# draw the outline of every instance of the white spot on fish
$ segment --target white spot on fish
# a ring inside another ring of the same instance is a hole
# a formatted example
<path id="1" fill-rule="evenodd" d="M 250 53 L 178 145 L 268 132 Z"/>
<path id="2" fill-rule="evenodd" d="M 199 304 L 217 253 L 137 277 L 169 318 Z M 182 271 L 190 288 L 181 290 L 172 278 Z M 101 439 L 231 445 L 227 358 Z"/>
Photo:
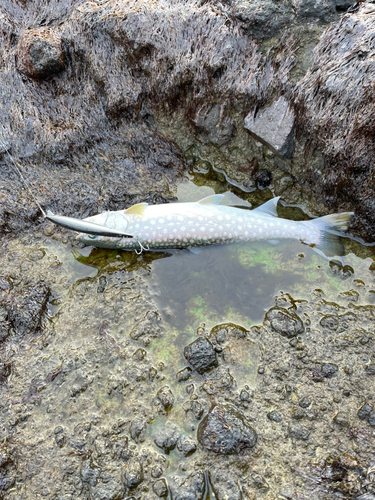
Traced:
<path id="1" fill-rule="evenodd" d="M 205 230 L 205 226 L 201 226 L 200 229 L 200 231 L 204 232 Z"/>
<path id="2" fill-rule="evenodd" d="M 185 219 L 180 215 L 176 218 L 180 221 L 183 221 Z"/>
<path id="3" fill-rule="evenodd" d="M 167 233 L 167 229 L 165 227 L 163 230 L 163 233 Z"/>
<path id="4" fill-rule="evenodd" d="M 186 231 L 186 227 L 182 227 L 179 229 L 183 232 Z"/>
<path id="5" fill-rule="evenodd" d="M 158 223 L 162 223 L 160 224 L 164 223 L 164 219 L 160 218 L 158 221 L 160 222 Z"/>
<path id="6" fill-rule="evenodd" d="M 209 227 L 209 231 L 212 232 L 215 230 L 211 227 L 210 229 Z"/>
<path id="7" fill-rule="evenodd" d="M 150 223 L 154 225 L 156 222 L 155 220 L 151 220 Z"/>

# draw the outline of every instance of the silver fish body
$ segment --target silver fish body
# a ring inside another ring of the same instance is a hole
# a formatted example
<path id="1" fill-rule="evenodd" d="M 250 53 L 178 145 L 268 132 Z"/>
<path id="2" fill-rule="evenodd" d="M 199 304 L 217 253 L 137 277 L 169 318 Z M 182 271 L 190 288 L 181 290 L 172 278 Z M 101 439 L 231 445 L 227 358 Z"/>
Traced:
<path id="1" fill-rule="evenodd" d="M 154 205 L 140 204 L 125 210 L 114 212 L 106 212 L 84 220 L 134 235 L 132 239 L 91 236 L 80 234 L 77 239 L 92 246 L 128 250 L 190 248 L 243 241 L 264 240 L 292 238 L 321 249 L 325 254 L 327 250 L 338 256 L 338 236 L 346 230 L 352 213 L 333 214 L 309 221 L 293 221 L 277 217 L 276 209 L 278 197 L 253 210 L 240 209 L 228 206 L 218 205 L 224 195 L 213 195 L 197 202 Z"/>

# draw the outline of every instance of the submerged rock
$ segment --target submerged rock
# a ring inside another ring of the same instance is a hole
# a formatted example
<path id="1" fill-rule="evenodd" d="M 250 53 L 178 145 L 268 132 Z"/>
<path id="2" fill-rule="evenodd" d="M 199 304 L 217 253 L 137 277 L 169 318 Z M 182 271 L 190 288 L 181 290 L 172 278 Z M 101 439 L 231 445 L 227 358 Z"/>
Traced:
<path id="1" fill-rule="evenodd" d="M 293 111 L 284 97 L 280 97 L 279 99 L 264 110 L 259 111 L 257 115 L 251 113 L 246 116 L 244 124 L 245 127 L 255 139 L 263 144 L 280 157 L 284 159 L 290 158 L 293 154 L 294 140 L 294 127 L 295 117 Z"/>
<path id="2" fill-rule="evenodd" d="M 61 37 L 56 31 L 51 28 L 40 28 L 36 29 L 25 30 L 22 35 L 19 42 L 17 52 L 17 67 L 18 71 L 31 78 L 38 79 L 44 79 L 55 75 L 61 72 L 65 69 L 65 57 L 63 49 Z"/>
<path id="3" fill-rule="evenodd" d="M 232 405 L 227 404 L 225 405 L 216 405 L 201 422 L 198 429 L 198 439 L 201 445 L 208 450 L 216 453 L 225 455 L 234 454 L 240 454 L 245 450 L 254 447 L 257 441 L 257 434 L 247 421 L 245 417 Z"/>
<path id="4" fill-rule="evenodd" d="M 292 338 L 304 332 L 304 327 L 302 322 L 298 315 L 286 309 L 279 307 L 274 307 L 267 312 L 265 318 L 265 322 L 270 324 L 271 328 L 278 333 L 288 338 Z"/>
<path id="5" fill-rule="evenodd" d="M 210 369 L 218 366 L 218 362 L 214 348 L 212 344 L 205 338 L 201 337 L 196 340 L 187 346 L 184 350 L 184 356 L 193 367 L 199 374 L 202 374 Z"/>
<path id="6" fill-rule="evenodd" d="M 174 403 L 174 396 L 172 392 L 168 386 L 163 386 L 157 393 L 157 397 L 161 403 L 165 410 L 170 410 L 172 407 Z"/>
<path id="7" fill-rule="evenodd" d="M 181 436 L 181 432 L 179 428 L 174 424 L 168 423 L 158 432 L 154 441 L 156 445 L 160 448 L 166 453 L 168 453 L 176 447 L 178 441 Z"/>
<path id="8" fill-rule="evenodd" d="M 206 486 L 205 478 L 203 472 L 196 472 L 183 479 L 179 478 L 178 476 L 174 476 L 170 484 L 171 491 L 173 500 L 203 500 Z"/>
<path id="9" fill-rule="evenodd" d="M 167 496 L 168 492 L 168 487 L 165 479 L 163 478 L 164 479 L 160 479 L 155 482 L 152 487 L 154 492 L 158 497 L 162 498 Z"/>

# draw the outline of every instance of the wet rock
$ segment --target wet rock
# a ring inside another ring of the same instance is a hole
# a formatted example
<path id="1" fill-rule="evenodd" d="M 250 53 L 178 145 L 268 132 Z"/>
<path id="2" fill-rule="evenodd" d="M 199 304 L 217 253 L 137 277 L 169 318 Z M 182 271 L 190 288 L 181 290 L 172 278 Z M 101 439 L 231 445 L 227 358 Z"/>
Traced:
<path id="1" fill-rule="evenodd" d="M 330 330 L 335 331 L 337 330 L 339 324 L 338 320 L 335 316 L 331 315 L 325 315 L 320 321 L 320 325 L 324 328 L 326 328 Z"/>
<path id="2" fill-rule="evenodd" d="M 185 479 L 181 479 L 175 476 L 171 481 L 170 486 L 173 500 L 203 500 L 206 486 L 204 474 L 201 472 L 197 472 L 192 474 Z"/>
<path id="3" fill-rule="evenodd" d="M 197 444 L 192 439 L 188 438 L 185 436 L 181 436 L 178 440 L 177 445 L 177 449 L 186 457 L 191 455 L 195 452 L 197 448 Z"/>
<path id="4" fill-rule="evenodd" d="M 269 488 L 269 486 L 267 482 L 264 477 L 259 474 L 253 474 L 249 479 L 249 486 L 263 492 L 267 491 Z"/>
<path id="5" fill-rule="evenodd" d="M 312 371 L 312 380 L 315 382 L 320 382 L 327 378 L 329 379 L 333 377 L 338 371 L 338 367 L 335 365 L 330 363 L 326 363 L 319 367 L 314 368 Z"/>
<path id="6" fill-rule="evenodd" d="M 189 367 L 185 367 L 185 368 L 179 371 L 176 376 L 178 382 L 181 382 L 186 381 L 191 377 L 192 369 Z"/>
<path id="7" fill-rule="evenodd" d="M 172 407 L 174 403 L 174 396 L 172 392 L 168 386 L 163 386 L 157 393 L 157 397 L 161 403 L 165 410 L 170 410 Z"/>
<path id="8" fill-rule="evenodd" d="M 90 460 L 84 460 L 82 464 L 81 473 L 81 478 L 84 483 L 88 483 L 91 486 L 96 486 L 98 479 L 100 475 L 101 471 L 99 468 L 94 468 L 91 463 Z"/>
<path id="9" fill-rule="evenodd" d="M 200 420 L 203 414 L 204 410 L 203 405 L 197 401 L 193 400 L 189 400 L 184 403 L 183 408 L 185 412 L 189 412 L 190 410 L 193 414 L 196 420 Z"/>
<path id="10" fill-rule="evenodd" d="M 288 338 L 292 338 L 304 332 L 304 327 L 302 322 L 298 315 L 283 308 L 279 307 L 274 307 L 267 312 L 265 318 L 265 322 L 270 324 L 271 328 L 276 332 Z"/>
<path id="11" fill-rule="evenodd" d="M 370 375 L 371 376 L 375 375 L 375 364 L 371 364 L 367 366 L 366 367 L 366 375 Z"/>
<path id="12" fill-rule="evenodd" d="M 160 479 L 154 483 L 152 487 L 154 492 L 157 496 L 161 498 L 166 497 L 168 493 L 168 489 L 167 484 L 165 479 Z"/>
<path id="13" fill-rule="evenodd" d="M 245 127 L 255 139 L 263 144 L 280 157 L 284 159 L 291 158 L 294 146 L 294 127 L 295 117 L 293 111 L 284 97 L 281 97 L 267 108 L 258 112 L 254 117 L 254 112 L 249 113 L 246 117 L 244 123 Z"/>
<path id="14" fill-rule="evenodd" d="M 353 5 L 353 1 L 351 0 L 336 0 L 336 10 L 345 12 L 346 11 Z"/>
<path id="15" fill-rule="evenodd" d="M 342 427 L 349 427 L 350 423 L 350 421 L 349 414 L 345 412 L 339 412 L 335 415 L 334 420 L 334 422 L 338 425 Z"/>
<path id="16" fill-rule="evenodd" d="M 308 408 L 311 404 L 311 400 L 309 398 L 303 397 L 305 398 L 301 398 L 299 402 L 299 406 L 302 408 Z"/>
<path id="17" fill-rule="evenodd" d="M 372 413 L 371 413 L 368 419 L 368 422 L 371 427 L 375 427 L 375 412 L 374 412 Z"/>
<path id="18" fill-rule="evenodd" d="M 157 446 L 163 450 L 167 454 L 176 447 L 178 441 L 181 436 L 181 432 L 179 428 L 175 425 L 168 422 L 158 433 L 154 441 Z"/>
<path id="19" fill-rule="evenodd" d="M 198 439 L 201 445 L 208 450 L 222 455 L 238 454 L 247 449 L 254 447 L 257 441 L 257 434 L 247 421 L 245 417 L 232 405 L 227 404 L 225 405 L 216 405 L 201 422 L 198 429 Z"/>
<path id="20" fill-rule="evenodd" d="M 205 337 L 201 337 L 196 340 L 187 346 L 184 350 L 184 355 L 187 360 L 192 366 L 199 374 L 203 374 L 210 369 L 218 366 L 218 362 L 214 348 L 212 344 Z"/>
<path id="21" fill-rule="evenodd" d="M 255 174 L 254 179 L 256 183 L 257 188 L 261 190 L 265 189 L 269 187 L 272 181 L 272 173 L 267 169 L 261 169 Z"/>
<path id="22" fill-rule="evenodd" d="M 160 324 L 160 318 L 159 314 L 155 311 L 148 311 L 143 319 L 135 325 L 132 329 L 130 333 L 130 337 L 135 340 L 137 340 L 142 337 L 146 335 L 150 337 L 157 337 L 160 331 L 159 322 Z"/>
<path id="23" fill-rule="evenodd" d="M 290 424 L 289 427 L 289 435 L 292 439 L 299 440 L 307 441 L 309 437 L 311 432 L 308 428 L 298 424 Z"/>
<path id="24" fill-rule="evenodd" d="M 61 37 L 53 28 L 39 28 L 24 31 L 20 39 L 17 50 L 17 67 L 18 71 L 31 78 L 38 79 L 44 79 L 56 75 L 65 69 L 65 57 Z"/>
<path id="25" fill-rule="evenodd" d="M 64 434 L 59 434 L 55 436 L 55 441 L 56 443 L 60 448 L 64 446 L 66 439 Z"/>
<path id="26" fill-rule="evenodd" d="M 219 147 L 229 142 L 236 132 L 233 122 L 227 117 L 223 116 L 223 108 L 219 105 L 215 105 L 208 108 L 204 108 L 199 111 L 194 121 L 198 131 L 204 134 L 203 139 Z"/>
<path id="27" fill-rule="evenodd" d="M 140 484 L 143 481 L 144 477 L 142 464 L 138 459 L 126 464 L 124 475 L 126 485 L 130 489 L 134 488 Z"/>
<path id="28" fill-rule="evenodd" d="M 47 310 L 47 305 L 51 292 L 49 286 L 42 281 L 28 287 L 13 290 L 9 295 L 6 302 L 8 311 L 8 318 L 16 333 L 22 336 L 28 333 L 34 333 L 41 328 L 43 316 Z"/>
<path id="29" fill-rule="evenodd" d="M 270 420 L 276 423 L 280 423 L 283 421 L 283 417 L 282 416 L 279 412 L 275 411 L 272 411 L 268 413 L 267 416 Z"/>
<path id="30" fill-rule="evenodd" d="M 370 416 L 373 412 L 373 407 L 367 403 L 366 403 L 362 405 L 357 412 L 357 415 L 359 419 L 364 420 L 368 420 Z"/>
<path id="31" fill-rule="evenodd" d="M 218 467 L 212 467 L 209 473 L 210 477 L 210 482 L 212 486 L 213 491 L 217 500 L 242 500 L 243 498 L 239 484 L 238 479 L 234 472 L 228 471 L 223 470 Z"/>
<path id="32" fill-rule="evenodd" d="M 242 390 L 240 394 L 240 397 L 241 401 L 245 401 L 245 402 L 249 400 L 250 396 L 248 392 L 246 390 Z"/>
<path id="33" fill-rule="evenodd" d="M 137 419 L 133 420 L 130 426 L 130 434 L 132 438 L 135 442 L 140 443 L 144 442 L 146 435 L 147 429 L 147 425 L 145 421 L 141 419 L 137 418 Z"/>

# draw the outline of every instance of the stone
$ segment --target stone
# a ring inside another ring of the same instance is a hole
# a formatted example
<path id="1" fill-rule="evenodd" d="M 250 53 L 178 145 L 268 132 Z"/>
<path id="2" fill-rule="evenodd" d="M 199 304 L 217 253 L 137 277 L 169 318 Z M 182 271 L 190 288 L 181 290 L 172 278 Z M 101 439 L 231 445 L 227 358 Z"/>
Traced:
<path id="1" fill-rule="evenodd" d="M 156 445 L 160 448 L 167 454 L 176 447 L 178 441 L 181 436 L 181 432 L 179 428 L 175 425 L 168 422 L 158 433 L 154 441 Z"/>
<path id="2" fill-rule="evenodd" d="M 283 421 L 283 417 L 282 416 L 279 412 L 275 411 L 272 411 L 268 413 L 267 416 L 269 419 L 270 420 L 276 423 L 280 423 Z"/>
<path id="3" fill-rule="evenodd" d="M 132 438 L 135 442 L 140 443 L 144 442 L 146 435 L 147 429 L 147 425 L 145 421 L 139 418 L 138 418 L 134 420 L 133 420 L 130 426 L 130 434 Z"/>
<path id="4" fill-rule="evenodd" d="M 216 405 L 204 418 L 199 425 L 198 430 L 198 439 L 200 444 L 206 449 L 222 455 L 239 454 L 245 450 L 254 447 L 257 442 L 257 435 L 254 429 L 250 425 L 243 414 L 242 414 L 232 405 L 226 404 L 224 405 Z"/>
<path id="5" fill-rule="evenodd" d="M 295 118 L 294 113 L 284 97 L 280 97 L 277 101 L 273 103 L 267 108 L 258 112 L 255 117 L 253 111 L 246 116 L 244 123 L 245 127 L 255 139 L 263 144 L 269 149 L 283 159 L 291 158 L 293 153 L 295 128 L 294 126 Z"/>
<path id="6" fill-rule="evenodd" d="M 157 397 L 161 403 L 165 410 L 170 410 L 172 407 L 174 403 L 174 396 L 172 392 L 168 386 L 163 386 L 157 393 Z"/>
<path id="7" fill-rule="evenodd" d="M 176 476 L 172 477 L 170 482 L 171 496 L 174 500 L 203 500 L 205 497 L 205 493 L 206 487 L 205 478 L 203 472 L 196 472 L 191 474 L 186 478 L 183 479 Z"/>
<path id="8" fill-rule="evenodd" d="M 346 11 L 354 4 L 353 0 L 336 0 L 336 10 L 341 11 Z"/>
<path id="9" fill-rule="evenodd" d="M 125 478 L 125 482 L 128 488 L 134 488 L 140 484 L 144 479 L 142 463 L 138 460 L 134 460 L 133 462 L 126 464 L 124 476 Z"/>
<path id="10" fill-rule="evenodd" d="M 270 324 L 271 328 L 276 332 L 288 338 L 292 338 L 304 332 L 304 328 L 303 324 L 301 320 L 297 314 L 288 310 L 284 308 L 278 307 L 274 307 L 269 310 L 266 314 L 265 318 L 265 322 Z"/>
<path id="11" fill-rule="evenodd" d="M 230 500 L 243 500 L 243 496 L 240 488 L 238 479 L 234 472 L 230 471 L 226 471 L 216 466 L 211 468 L 209 473 L 210 481 L 216 499 L 221 500 L 227 499 Z"/>
<path id="12" fill-rule="evenodd" d="M 65 69 L 65 58 L 61 36 L 56 31 L 51 28 L 37 28 L 23 31 L 17 49 L 17 68 L 19 72 L 30 78 L 37 79 L 45 79 L 57 75 Z"/>
<path id="13" fill-rule="evenodd" d="M 154 492 L 158 497 L 163 498 L 161 497 L 166 497 L 168 493 L 168 487 L 165 479 L 163 478 L 164 479 L 160 479 L 155 482 L 152 487 Z"/>
<path id="14" fill-rule="evenodd" d="M 177 445 L 177 449 L 186 457 L 191 455 L 195 452 L 197 448 L 197 444 L 191 439 L 185 436 L 181 436 L 178 440 Z"/>
<path id="15" fill-rule="evenodd" d="M 176 374 L 176 378 L 178 382 L 182 382 L 186 381 L 191 377 L 192 369 L 189 367 L 185 367 L 185 368 L 181 370 Z"/>
<path id="16" fill-rule="evenodd" d="M 214 348 L 212 344 L 205 337 L 200 337 L 184 348 L 184 355 L 187 360 L 198 373 L 202 374 L 211 369 L 218 366 L 218 362 Z"/>
<path id="17" fill-rule="evenodd" d="M 320 321 L 320 325 L 324 328 L 326 328 L 333 331 L 336 331 L 339 325 L 338 319 L 335 316 L 331 315 L 325 315 Z"/>
<path id="18" fill-rule="evenodd" d="M 203 133 L 205 141 L 210 142 L 216 146 L 221 146 L 229 142 L 236 132 L 233 122 L 228 117 L 222 116 L 223 112 L 221 105 L 215 105 L 208 108 L 200 109 L 194 121 L 195 124 L 199 132 Z"/>
<path id="19" fill-rule="evenodd" d="M 348 413 L 344 412 L 339 412 L 335 415 L 334 420 L 334 422 L 338 425 L 342 427 L 349 427 L 350 423 L 350 421 Z"/>
<path id="20" fill-rule="evenodd" d="M 372 406 L 367 403 L 364 403 L 359 409 L 357 412 L 357 415 L 360 420 L 368 420 L 370 416 L 373 412 L 373 410 Z"/>
<path id="21" fill-rule="evenodd" d="M 367 366 L 366 367 L 366 371 L 365 369 L 366 375 L 375 375 L 375 364 L 371 364 Z"/>
<path id="22" fill-rule="evenodd" d="M 310 433 L 309 429 L 301 425 L 297 424 L 290 424 L 289 427 L 289 436 L 293 439 L 298 440 L 302 440 L 307 441 L 309 437 Z"/>

